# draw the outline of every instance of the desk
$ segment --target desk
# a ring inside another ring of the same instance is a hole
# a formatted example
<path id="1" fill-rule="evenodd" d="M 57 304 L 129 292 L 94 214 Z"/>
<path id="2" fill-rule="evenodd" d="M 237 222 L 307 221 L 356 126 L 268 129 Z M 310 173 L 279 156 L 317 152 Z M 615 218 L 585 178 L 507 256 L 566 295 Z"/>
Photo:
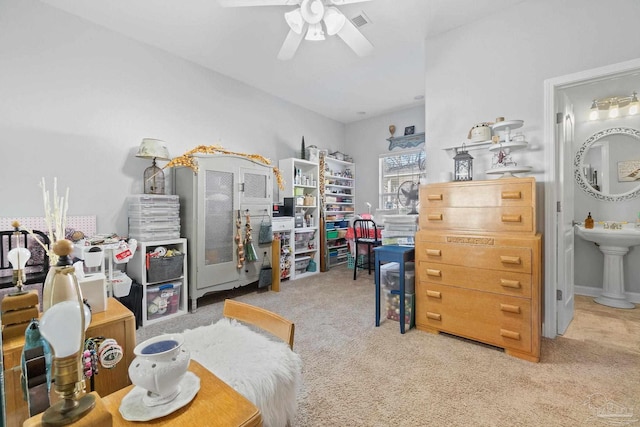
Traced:
<path id="1" fill-rule="evenodd" d="M 151 425 L 155 426 L 188 427 L 200 425 L 205 425 L 209 427 L 257 427 L 262 426 L 262 418 L 259 409 L 252 403 L 197 362 L 192 360 L 188 369 L 200 378 L 200 389 L 194 399 L 184 407 L 164 417 L 146 422 L 131 422 L 123 419 L 119 411 L 120 403 L 124 397 L 134 386 L 127 387 L 103 398 L 104 403 L 113 417 L 113 427 L 136 426 L 144 426 Z"/>
<path id="2" fill-rule="evenodd" d="M 106 311 L 94 314 L 90 325 L 85 334 L 86 337 L 101 336 L 113 338 L 123 347 L 124 355 L 120 363 L 112 369 L 99 369 L 99 373 L 95 377 L 95 390 L 101 396 L 105 396 L 131 384 L 128 375 L 128 367 L 135 357 L 133 351 L 136 342 L 135 329 L 135 318 L 132 312 L 114 298 L 109 298 Z M 21 426 L 23 421 L 28 418 L 28 410 L 22 394 L 20 378 L 21 372 L 20 364 L 22 351 L 24 344 L 24 335 L 4 340 L 2 345 L 5 374 L 5 388 L 4 392 L 6 401 L 7 427 Z M 90 387 L 87 381 L 87 392 Z"/>
<path id="3" fill-rule="evenodd" d="M 399 303 L 400 315 L 399 320 L 401 333 L 405 334 L 405 263 L 414 260 L 415 256 L 415 248 L 406 246 L 385 245 L 374 248 L 375 258 L 375 275 L 376 309 L 376 328 L 380 323 L 380 266 L 382 262 L 395 262 L 399 263 L 399 291 L 390 291 L 396 293 L 400 296 L 400 305 Z"/>

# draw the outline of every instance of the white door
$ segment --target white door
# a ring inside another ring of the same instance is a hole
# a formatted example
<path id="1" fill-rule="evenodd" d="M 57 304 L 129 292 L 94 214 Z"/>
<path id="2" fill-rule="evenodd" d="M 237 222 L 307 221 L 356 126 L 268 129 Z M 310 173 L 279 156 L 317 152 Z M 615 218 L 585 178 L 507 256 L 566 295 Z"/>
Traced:
<path id="1" fill-rule="evenodd" d="M 574 212 L 574 199 L 573 160 L 574 130 L 575 126 L 573 106 L 560 92 L 556 94 L 562 113 L 562 120 L 558 120 L 556 129 L 557 165 L 558 169 L 557 192 L 560 207 L 557 211 L 557 263 L 556 276 L 558 293 L 557 310 L 557 334 L 563 334 L 566 330 L 574 315 L 574 232 L 573 226 Z"/>

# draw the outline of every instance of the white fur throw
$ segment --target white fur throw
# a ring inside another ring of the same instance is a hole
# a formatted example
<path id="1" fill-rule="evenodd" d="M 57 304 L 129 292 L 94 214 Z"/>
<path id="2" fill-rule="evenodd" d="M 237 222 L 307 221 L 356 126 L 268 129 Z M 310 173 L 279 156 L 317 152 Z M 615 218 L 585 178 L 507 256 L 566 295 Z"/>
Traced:
<path id="1" fill-rule="evenodd" d="M 296 396 L 301 383 L 302 360 L 283 342 L 270 339 L 235 320 L 224 318 L 214 324 L 184 331 L 185 345 L 191 354 L 191 358 L 197 361 L 253 403 L 260 409 L 265 427 L 285 427 L 288 421 L 292 421 L 297 409 Z"/>

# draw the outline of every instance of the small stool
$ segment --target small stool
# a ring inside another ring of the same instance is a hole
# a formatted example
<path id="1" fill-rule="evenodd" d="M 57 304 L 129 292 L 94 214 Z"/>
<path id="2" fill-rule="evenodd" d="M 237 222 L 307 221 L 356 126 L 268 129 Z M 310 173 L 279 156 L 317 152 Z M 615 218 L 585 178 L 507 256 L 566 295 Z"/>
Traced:
<path id="1" fill-rule="evenodd" d="M 401 335 L 405 333 L 405 262 L 414 261 L 415 255 L 415 248 L 407 246 L 383 245 L 373 249 L 375 254 L 375 281 L 376 303 L 376 327 L 380 326 L 380 266 L 382 262 L 397 262 L 399 265 L 399 290 L 390 292 L 397 293 L 400 297 L 400 302 L 399 306 L 400 314 L 400 329 Z"/>

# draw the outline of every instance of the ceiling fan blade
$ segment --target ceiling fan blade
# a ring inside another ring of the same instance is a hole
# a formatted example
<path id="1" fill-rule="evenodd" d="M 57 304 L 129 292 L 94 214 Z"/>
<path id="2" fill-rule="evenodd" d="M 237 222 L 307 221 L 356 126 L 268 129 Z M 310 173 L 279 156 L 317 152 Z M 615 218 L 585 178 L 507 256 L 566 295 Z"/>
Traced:
<path id="1" fill-rule="evenodd" d="M 358 56 L 365 56 L 371 54 L 373 50 L 373 46 L 355 26 L 347 19 L 343 27 L 337 34 Z"/>
<path id="2" fill-rule="evenodd" d="M 288 60 L 292 58 L 297 50 L 304 36 L 305 32 L 303 31 L 299 34 L 292 30 L 290 30 L 278 54 L 277 58 L 281 60 Z"/>
<path id="3" fill-rule="evenodd" d="M 217 0 L 221 7 L 241 7 L 264 6 L 292 6 L 300 4 L 300 0 Z"/>
<path id="4" fill-rule="evenodd" d="M 340 5 L 356 3 L 371 1 L 372 0 L 330 0 L 330 3 L 334 4 L 339 6 Z"/>

